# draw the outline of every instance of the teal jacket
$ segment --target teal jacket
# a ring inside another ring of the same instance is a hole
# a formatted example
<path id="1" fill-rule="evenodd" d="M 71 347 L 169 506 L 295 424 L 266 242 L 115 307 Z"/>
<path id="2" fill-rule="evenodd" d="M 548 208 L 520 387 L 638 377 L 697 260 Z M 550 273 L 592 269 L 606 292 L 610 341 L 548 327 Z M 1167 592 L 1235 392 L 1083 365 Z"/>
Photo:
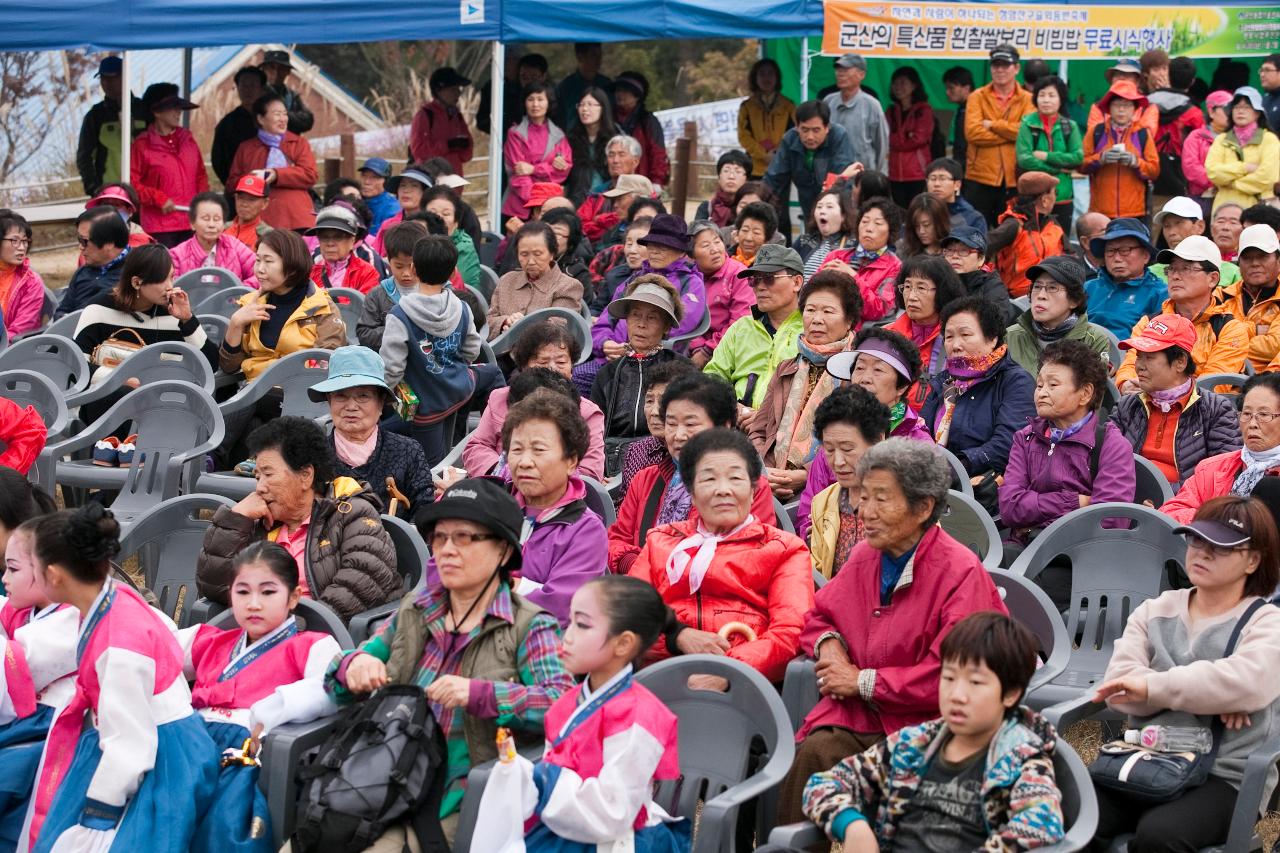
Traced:
<path id="1" fill-rule="evenodd" d="M 1079 127 L 1074 121 L 1061 115 L 1054 124 L 1050 134 L 1045 134 L 1040 113 L 1035 111 L 1022 118 L 1016 139 L 1016 160 L 1019 171 L 1044 171 L 1058 178 L 1057 202 L 1064 202 L 1073 199 L 1071 172 L 1083 163 L 1083 137 Z M 1033 155 L 1037 151 L 1047 152 L 1046 160 L 1041 160 Z"/>

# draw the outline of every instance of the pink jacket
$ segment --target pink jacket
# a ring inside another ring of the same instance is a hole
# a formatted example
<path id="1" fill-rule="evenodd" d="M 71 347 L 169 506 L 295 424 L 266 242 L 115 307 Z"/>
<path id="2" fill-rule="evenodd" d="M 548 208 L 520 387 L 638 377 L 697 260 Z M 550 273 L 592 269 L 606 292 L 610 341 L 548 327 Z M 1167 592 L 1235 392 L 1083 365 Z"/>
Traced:
<path id="1" fill-rule="evenodd" d="M 509 407 L 508 402 L 509 388 L 503 387 L 491 393 L 478 425 L 467 441 L 463 453 L 463 466 L 471 477 L 485 476 L 489 475 L 503 453 L 501 437 L 502 429 Z M 577 473 L 603 483 L 605 479 L 604 433 L 605 429 L 604 415 L 600 408 L 588 398 L 582 397 L 580 401 L 580 413 L 588 425 L 590 437 L 588 451 L 577 467 Z"/>
<path id="2" fill-rule="evenodd" d="M 895 310 L 894 290 L 896 277 L 902 265 L 901 260 L 892 251 L 886 250 L 878 257 L 858 270 L 855 276 L 864 304 L 861 321 L 877 320 L 886 316 Z M 820 268 L 824 268 L 836 261 L 847 263 L 856 254 L 857 246 L 852 248 L 835 250 L 829 253 Z M 861 328 L 860 322 L 856 328 Z"/>
<path id="3" fill-rule="evenodd" d="M 2 305 L 4 324 L 10 336 L 38 329 L 41 324 L 45 288 L 41 276 L 32 269 L 29 257 L 16 269 L 6 304 Z"/>
<path id="4" fill-rule="evenodd" d="M 726 260 L 718 271 L 710 277 L 704 276 L 707 309 L 710 315 L 710 326 L 707 334 L 693 340 L 690 346 L 690 353 L 703 347 L 713 351 L 732 323 L 749 312 L 756 301 L 749 279 L 738 278 L 738 273 L 746 267 L 735 258 L 726 256 Z"/>
<path id="5" fill-rule="evenodd" d="M 188 214 L 184 211 L 162 212 L 164 204 L 171 200 L 177 205 L 187 206 L 196 194 L 210 189 L 201 151 L 193 135 L 184 128 L 177 128 L 167 136 L 160 136 L 153 125 L 134 139 L 131 154 L 131 177 L 141 203 L 140 217 L 143 230 L 149 234 L 191 230 Z"/>
<path id="6" fill-rule="evenodd" d="M 1195 129 L 1185 138 L 1182 154 L 1182 164 L 1188 187 L 1188 195 L 1194 198 L 1200 197 L 1213 186 L 1206 173 L 1206 161 L 1208 152 L 1217 134 L 1207 125 Z"/>
<path id="7" fill-rule="evenodd" d="M 572 153 L 568 140 L 559 127 L 547 120 L 543 125 L 532 125 L 527 118 L 508 130 L 504 150 L 504 160 L 510 180 L 502 209 L 503 215 L 527 219 L 530 213 L 525 203 L 535 182 L 548 182 L 563 184 L 572 169 Z M 526 162 L 535 167 L 531 175 L 516 175 L 514 171 L 515 163 Z M 552 164 L 557 155 L 565 159 L 565 169 L 555 169 Z"/>
<path id="8" fill-rule="evenodd" d="M 243 284 L 256 289 L 258 285 L 254 271 L 256 256 L 245 244 L 224 232 L 218 239 L 214 248 L 215 265 L 229 271 L 240 279 Z M 196 238 L 194 237 L 169 250 L 174 264 L 173 275 L 175 280 L 188 272 L 205 266 L 208 257 Z"/>

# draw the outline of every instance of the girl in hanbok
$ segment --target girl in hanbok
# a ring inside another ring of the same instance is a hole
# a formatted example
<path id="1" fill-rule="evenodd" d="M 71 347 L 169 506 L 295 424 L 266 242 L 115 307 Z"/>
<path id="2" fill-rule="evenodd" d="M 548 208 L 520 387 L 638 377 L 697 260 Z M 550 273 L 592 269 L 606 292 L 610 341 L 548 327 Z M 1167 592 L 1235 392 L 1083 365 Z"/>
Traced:
<path id="1" fill-rule="evenodd" d="M 587 582 L 574 594 L 561 656 L 567 670 L 586 679 L 552 706 L 546 717 L 547 744 L 543 758 L 535 765 L 518 756 L 494 770 L 481 803 L 481 825 L 500 824 L 502 811 L 510 812 L 514 788 L 518 788 L 525 821 L 524 849 L 533 853 L 545 851 L 594 853 L 598 850 L 633 850 L 639 853 L 686 853 L 690 848 L 690 822 L 669 816 L 653 800 L 653 783 L 678 778 L 677 718 L 654 694 L 633 680 L 633 665 L 658 638 L 666 619 L 666 607 L 653 587 L 633 577 L 610 575 Z M 519 849 L 519 844 L 495 838 L 496 844 L 484 849 Z M 518 773 L 520 785 L 510 784 Z"/>
<path id="2" fill-rule="evenodd" d="M 27 521 L 13 528 L 5 545 L 4 596 L 0 598 L 0 850 L 15 850 L 20 836 L 48 730 L 58 710 L 68 702 L 75 692 L 76 648 L 79 614 L 74 608 L 52 602 L 34 559 L 34 521 Z"/>
<path id="3" fill-rule="evenodd" d="M 210 737 L 225 757 L 212 805 L 202 817 L 190 849 L 195 853 L 267 853 L 274 850 L 267 801 L 258 786 L 257 742 L 272 728 L 285 723 L 307 721 L 338 711 L 323 689 L 323 677 L 328 664 L 342 649 L 330 635 L 317 632 L 299 632 L 292 614 L 300 597 L 297 563 L 281 545 L 265 541 L 254 543 L 235 556 L 230 594 L 231 608 L 238 627 L 231 630 L 202 625 L 180 631 L 186 677 L 194 680 L 191 702 L 205 722 Z"/>
<path id="4" fill-rule="evenodd" d="M 28 838 L 35 853 L 103 853 L 107 851 L 187 853 L 199 818 L 208 811 L 217 779 L 219 757 L 202 721 L 194 712 L 182 665 L 182 652 L 169 625 L 134 590 L 111 579 L 111 558 L 119 552 L 119 525 L 109 511 L 92 502 L 79 510 L 58 512 L 40 519 L 35 526 L 35 557 L 52 601 L 72 605 L 80 614 L 75 695 L 52 724 L 36 785 Z"/>

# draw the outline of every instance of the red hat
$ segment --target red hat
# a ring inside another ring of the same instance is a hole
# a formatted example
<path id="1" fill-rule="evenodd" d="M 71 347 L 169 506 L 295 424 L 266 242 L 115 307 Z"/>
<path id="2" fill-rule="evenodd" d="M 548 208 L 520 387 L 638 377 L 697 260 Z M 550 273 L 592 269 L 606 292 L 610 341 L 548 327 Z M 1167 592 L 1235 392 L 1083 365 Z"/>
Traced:
<path id="1" fill-rule="evenodd" d="M 258 197 L 266 197 L 267 193 L 267 183 L 260 177 L 253 174 L 247 174 L 240 179 L 235 188 L 236 193 L 244 193 Z"/>
<path id="2" fill-rule="evenodd" d="M 86 203 L 86 210 L 94 208 L 112 201 L 120 202 L 132 213 L 134 210 L 134 205 L 128 193 L 123 189 L 117 186 L 112 186 L 103 190 L 96 196 Z"/>
<path id="3" fill-rule="evenodd" d="M 563 187 L 559 183 L 539 182 L 532 185 L 526 206 L 530 208 L 538 208 L 543 206 L 547 200 L 564 195 Z"/>
<path id="4" fill-rule="evenodd" d="M 1139 334 L 1119 342 L 1120 349 L 1135 349 L 1141 352 L 1154 352 L 1177 346 L 1189 353 L 1193 351 L 1198 339 L 1194 323 L 1179 314 L 1171 314 L 1165 313 L 1151 318 L 1144 330 Z"/>

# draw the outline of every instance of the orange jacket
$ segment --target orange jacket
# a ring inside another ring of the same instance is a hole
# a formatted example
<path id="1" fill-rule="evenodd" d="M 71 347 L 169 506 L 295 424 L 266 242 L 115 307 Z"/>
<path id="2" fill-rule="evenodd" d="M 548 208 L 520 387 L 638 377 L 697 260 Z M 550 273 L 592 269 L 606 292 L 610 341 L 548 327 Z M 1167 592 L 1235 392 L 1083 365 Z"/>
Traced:
<path id="1" fill-rule="evenodd" d="M 1082 171 L 1090 176 L 1091 210 L 1102 213 L 1111 218 L 1127 217 L 1142 218 L 1147 215 L 1146 186 L 1159 175 L 1160 167 L 1153 133 L 1142 127 L 1132 125 L 1121 132 L 1115 131 L 1108 119 L 1085 134 L 1084 143 L 1084 160 Z M 1104 162 L 1101 157 L 1116 144 L 1124 145 L 1126 151 L 1137 157 L 1137 166 Z"/>
<path id="2" fill-rule="evenodd" d="M 1030 92 L 1018 85 L 1009 99 L 1002 104 L 991 83 L 972 92 L 967 100 L 965 118 L 965 136 L 968 143 L 965 178 L 984 185 L 1014 188 L 1017 180 L 1016 159 L 1016 139 L 1022 118 L 1034 110 Z M 992 122 L 990 129 L 983 126 L 984 119 Z"/>
<path id="3" fill-rule="evenodd" d="M 1280 356 L 1280 290 L 1269 298 L 1256 300 L 1249 311 L 1244 310 L 1242 280 L 1220 290 L 1221 299 L 1234 317 L 1244 321 L 1249 328 L 1251 336 L 1248 349 L 1248 356 L 1257 373 L 1275 369 L 1274 363 Z"/>
<path id="4" fill-rule="evenodd" d="M 1015 298 L 1028 294 L 1030 286 L 1026 271 L 1047 257 L 1065 254 L 1065 234 L 1055 218 L 1051 216 L 1044 217 L 1040 231 L 1025 227 L 1027 216 L 1014 210 L 1011 202 L 1009 208 L 1000 217 L 1000 223 L 1012 218 L 1019 220 L 1019 227 L 1013 242 L 1000 250 L 995 258 L 997 271 L 1007 287 L 1010 297 Z"/>
<path id="5" fill-rule="evenodd" d="M 801 629 L 807 612 L 813 608 L 814 596 L 811 561 L 805 543 L 796 536 L 755 520 L 719 543 L 697 593 L 690 591 L 688 569 L 674 585 L 669 581 L 666 567 L 669 556 L 681 541 L 697 532 L 698 522 L 688 521 L 657 527 L 649 532 L 644 549 L 627 574 L 654 586 L 682 624 L 699 630 L 715 632 L 730 622 L 743 622 L 754 631 L 757 639 L 749 642 L 735 635 L 727 655 L 751 666 L 773 682 L 781 682 L 788 662 L 799 654 Z M 659 641 L 650 652 L 650 657 L 666 657 L 666 644 Z"/>
<path id="6" fill-rule="evenodd" d="M 1159 121 L 1159 109 L 1155 104 L 1150 103 L 1136 111 L 1133 121 L 1136 126 L 1146 128 L 1153 137 L 1157 133 Z M 1087 119 L 1086 135 L 1091 135 L 1095 126 L 1104 121 L 1105 117 L 1100 107 L 1099 102 L 1095 102 L 1090 108 Z"/>
<path id="7" fill-rule="evenodd" d="M 1252 335 L 1246 322 L 1233 317 L 1231 303 L 1214 301 L 1193 322 L 1197 332 L 1197 342 L 1192 354 L 1199 375 L 1218 373 L 1242 373 Z M 1129 350 L 1114 377 L 1115 384 L 1120 387 L 1127 381 L 1136 377 L 1136 350 Z M 1145 329 L 1150 319 L 1144 316 L 1133 328 L 1132 333 L 1136 337 Z M 1165 300 L 1162 313 L 1171 314 L 1175 311 L 1172 300 Z M 1214 318 L 1219 316 L 1228 317 L 1225 321 L 1219 320 L 1215 323 Z M 1219 329 L 1215 334 L 1214 328 L 1215 324 Z"/>

